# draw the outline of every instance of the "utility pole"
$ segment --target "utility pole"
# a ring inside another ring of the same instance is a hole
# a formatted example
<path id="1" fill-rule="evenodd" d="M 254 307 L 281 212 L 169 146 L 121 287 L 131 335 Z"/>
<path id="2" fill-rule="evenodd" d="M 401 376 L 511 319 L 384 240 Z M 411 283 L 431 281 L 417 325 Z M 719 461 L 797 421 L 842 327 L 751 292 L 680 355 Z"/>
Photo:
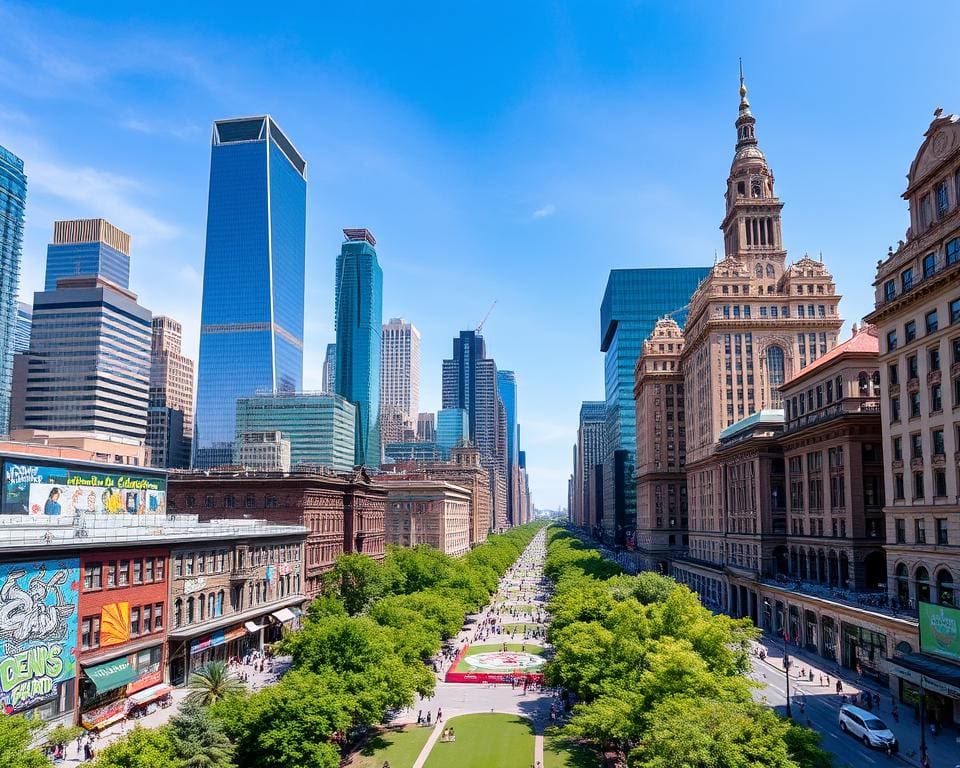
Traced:
<path id="1" fill-rule="evenodd" d="M 787 634 L 784 630 L 783 637 L 783 663 L 786 680 L 786 714 L 788 718 L 792 719 L 792 713 L 790 695 L 790 671 L 791 661 L 788 654 L 787 639 Z"/>

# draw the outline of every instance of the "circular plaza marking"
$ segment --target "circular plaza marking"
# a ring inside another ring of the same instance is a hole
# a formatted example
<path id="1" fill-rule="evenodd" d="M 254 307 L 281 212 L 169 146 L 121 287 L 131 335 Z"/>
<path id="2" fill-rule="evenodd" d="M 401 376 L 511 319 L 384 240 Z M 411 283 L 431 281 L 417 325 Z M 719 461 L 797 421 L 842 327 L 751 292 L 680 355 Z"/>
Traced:
<path id="1" fill-rule="evenodd" d="M 523 652 L 504 652 L 490 652 L 470 655 L 463 657 L 463 662 L 475 669 L 496 672 L 508 672 L 517 670 L 532 671 L 541 668 L 545 663 L 544 659 L 539 655 Z"/>

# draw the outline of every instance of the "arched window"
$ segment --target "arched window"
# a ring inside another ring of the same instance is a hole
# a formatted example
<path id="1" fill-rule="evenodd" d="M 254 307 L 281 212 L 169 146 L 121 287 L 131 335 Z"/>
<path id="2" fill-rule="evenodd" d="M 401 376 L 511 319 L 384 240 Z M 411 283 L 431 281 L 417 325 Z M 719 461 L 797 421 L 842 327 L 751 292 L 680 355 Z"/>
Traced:
<path id="1" fill-rule="evenodd" d="M 205 603 L 204 596 L 200 595 L 197 599 L 197 605 L 198 621 L 203 622 L 205 615 Z"/>
<path id="2" fill-rule="evenodd" d="M 909 578 L 907 565 L 903 563 L 899 563 L 896 567 L 896 588 L 897 598 L 901 605 L 909 605 Z"/>
<path id="3" fill-rule="evenodd" d="M 181 598 L 176 598 L 174 605 L 174 623 L 175 627 L 180 627 L 182 623 L 183 615 L 183 602 Z"/>
<path id="4" fill-rule="evenodd" d="M 762 185 L 759 179 L 755 179 L 751 181 L 751 197 L 756 198 L 762 197 Z"/>
<path id="5" fill-rule="evenodd" d="M 937 601 L 942 605 L 955 605 L 954 588 L 952 573 L 946 568 L 941 568 L 937 573 L 936 582 L 937 580 Z"/>
<path id="6" fill-rule="evenodd" d="M 766 276 L 769 278 L 773 278 L 775 275 L 775 270 L 772 264 L 767 263 L 766 268 Z"/>
<path id="7" fill-rule="evenodd" d="M 915 570 L 916 593 L 918 601 L 925 602 L 930 602 L 930 590 L 929 573 L 924 566 L 920 566 Z"/>
<path id="8" fill-rule="evenodd" d="M 187 598 L 187 609 L 186 613 L 188 625 L 192 624 L 194 620 L 194 597 Z"/>
<path id="9" fill-rule="evenodd" d="M 224 603 L 225 593 L 223 590 L 220 590 L 217 596 L 217 600 L 216 613 L 218 617 L 223 614 Z"/>
<path id="10" fill-rule="evenodd" d="M 781 346 L 773 345 L 768 348 L 766 353 L 767 363 L 767 375 L 770 393 L 770 403 L 772 408 L 781 408 L 783 404 L 782 396 L 779 388 L 784 383 L 785 377 L 785 364 L 784 352 Z"/>
<path id="11" fill-rule="evenodd" d="M 216 615 L 215 612 L 215 594 L 211 592 L 207 598 L 207 614 L 208 618 L 212 618 Z"/>
<path id="12" fill-rule="evenodd" d="M 879 371 L 875 371 L 872 376 L 871 381 L 871 396 L 879 396 L 880 392 L 880 375 Z"/>

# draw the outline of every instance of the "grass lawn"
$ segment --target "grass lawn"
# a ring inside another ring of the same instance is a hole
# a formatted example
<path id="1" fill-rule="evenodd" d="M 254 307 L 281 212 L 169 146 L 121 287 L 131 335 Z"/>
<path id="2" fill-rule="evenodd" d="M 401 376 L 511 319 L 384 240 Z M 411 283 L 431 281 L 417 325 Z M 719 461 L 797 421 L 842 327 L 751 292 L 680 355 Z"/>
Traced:
<path id="1" fill-rule="evenodd" d="M 508 633 L 514 631 L 521 633 L 527 630 L 539 627 L 543 627 L 543 625 L 532 622 L 525 623 L 511 623 L 503 625 L 503 631 Z"/>
<path id="2" fill-rule="evenodd" d="M 351 768 L 380 768 L 386 760 L 392 768 L 411 768 L 431 733 L 432 728 L 410 725 L 399 729 L 389 729 L 373 737 L 354 757 L 350 764 Z"/>
<path id="3" fill-rule="evenodd" d="M 523 652 L 542 656 L 542 648 L 533 644 L 529 643 L 525 645 L 520 643 L 506 643 L 506 651 Z M 476 654 L 498 652 L 503 650 L 502 644 L 496 644 L 492 645 L 470 645 L 464 656 L 468 656 Z M 458 672 L 485 671 L 490 670 L 478 670 L 461 660 L 453 671 Z M 539 669 L 531 669 L 530 671 L 539 671 Z"/>
<path id="4" fill-rule="evenodd" d="M 515 609 L 521 612 L 531 613 L 538 607 L 528 603 L 508 603 L 502 607 L 507 611 Z"/>
<path id="5" fill-rule="evenodd" d="M 560 737 L 548 732 L 544 740 L 544 768 L 600 768 L 601 762 L 597 754 L 585 747 L 569 743 Z"/>
<path id="6" fill-rule="evenodd" d="M 445 723 L 454 729 L 457 741 L 450 743 L 436 741 L 426 762 L 425 768 L 529 768 L 534 760 L 534 731 L 530 722 L 516 715 L 500 714 L 479 714 L 456 717 Z"/>

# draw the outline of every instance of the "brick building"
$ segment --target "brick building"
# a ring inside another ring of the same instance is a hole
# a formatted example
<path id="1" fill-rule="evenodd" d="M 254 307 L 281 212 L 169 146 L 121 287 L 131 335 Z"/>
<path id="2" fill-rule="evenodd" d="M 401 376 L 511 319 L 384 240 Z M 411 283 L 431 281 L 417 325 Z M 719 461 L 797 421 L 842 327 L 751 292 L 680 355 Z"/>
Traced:
<path id="1" fill-rule="evenodd" d="M 470 550 L 471 491 L 446 482 L 433 480 L 397 480 L 389 484 L 385 525 L 387 543 L 410 547 L 426 544 L 454 557 Z"/>
<path id="2" fill-rule="evenodd" d="M 168 503 L 172 512 L 198 514 L 202 520 L 226 518 L 245 519 L 264 519 L 274 523 L 304 526 L 308 530 L 304 558 L 304 593 L 308 599 L 320 593 L 322 574 L 329 570 L 341 553 L 362 553 L 381 561 L 385 555 L 384 520 L 387 490 L 371 481 L 365 470 L 360 469 L 349 475 L 338 475 L 309 470 L 286 473 L 262 473 L 239 471 L 184 472 L 171 474 L 168 485 Z"/>

